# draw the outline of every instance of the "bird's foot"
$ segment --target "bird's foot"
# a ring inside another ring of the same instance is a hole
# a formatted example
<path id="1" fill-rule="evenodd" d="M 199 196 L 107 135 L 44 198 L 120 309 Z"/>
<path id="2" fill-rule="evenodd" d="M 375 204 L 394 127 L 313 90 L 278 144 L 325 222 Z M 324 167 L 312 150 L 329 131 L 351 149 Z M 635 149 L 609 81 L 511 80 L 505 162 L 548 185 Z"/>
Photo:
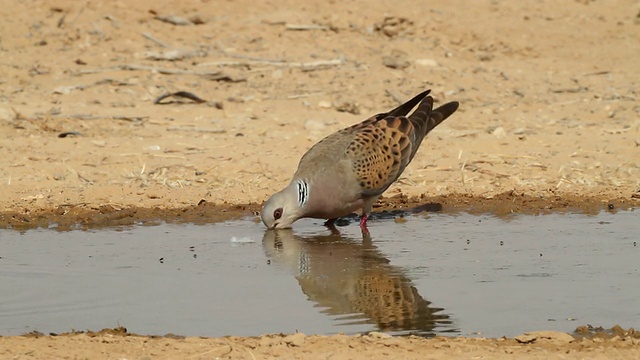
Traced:
<path id="1" fill-rule="evenodd" d="M 329 227 L 334 227 L 335 225 L 335 221 L 336 223 L 337 218 L 331 218 L 333 219 L 328 219 L 324 224 L 324 226 Z"/>
<path id="2" fill-rule="evenodd" d="M 328 219 L 324 224 L 331 232 L 334 235 L 340 235 L 340 233 L 338 229 L 336 228 L 335 224 L 336 218 L 332 219 Z"/>

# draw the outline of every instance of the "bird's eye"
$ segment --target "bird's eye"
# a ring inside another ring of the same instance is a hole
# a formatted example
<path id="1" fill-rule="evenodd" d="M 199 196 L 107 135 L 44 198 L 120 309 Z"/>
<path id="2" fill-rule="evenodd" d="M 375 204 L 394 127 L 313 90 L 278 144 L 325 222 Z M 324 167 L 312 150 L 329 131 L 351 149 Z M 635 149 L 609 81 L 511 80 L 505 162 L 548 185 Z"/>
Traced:
<path id="1" fill-rule="evenodd" d="M 273 214 L 274 220 L 277 220 L 281 218 L 283 210 L 282 208 L 279 208 L 275 210 Z"/>

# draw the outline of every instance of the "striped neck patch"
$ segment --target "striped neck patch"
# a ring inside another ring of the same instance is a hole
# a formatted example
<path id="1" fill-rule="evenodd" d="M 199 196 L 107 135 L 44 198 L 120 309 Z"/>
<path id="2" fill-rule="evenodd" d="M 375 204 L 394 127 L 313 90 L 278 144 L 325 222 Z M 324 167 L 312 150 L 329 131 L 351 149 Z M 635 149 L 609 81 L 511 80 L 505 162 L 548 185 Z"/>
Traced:
<path id="1" fill-rule="evenodd" d="M 298 204 L 301 208 L 302 207 L 307 203 L 309 196 L 308 184 L 303 180 L 297 180 L 296 184 L 297 188 L 297 198 Z"/>

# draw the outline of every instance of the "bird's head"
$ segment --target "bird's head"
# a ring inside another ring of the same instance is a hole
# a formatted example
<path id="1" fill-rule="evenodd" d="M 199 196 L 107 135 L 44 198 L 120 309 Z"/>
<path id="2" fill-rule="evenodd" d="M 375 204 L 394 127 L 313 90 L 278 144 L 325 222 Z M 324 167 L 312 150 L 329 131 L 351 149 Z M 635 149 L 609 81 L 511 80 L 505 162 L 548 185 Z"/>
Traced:
<path id="1" fill-rule="evenodd" d="M 294 182 L 291 185 L 279 192 L 271 196 L 264 205 L 261 215 L 262 221 L 268 229 L 281 229 L 290 228 L 295 221 L 302 217 L 303 213 L 303 204 L 299 199 L 299 193 L 296 186 Z"/>

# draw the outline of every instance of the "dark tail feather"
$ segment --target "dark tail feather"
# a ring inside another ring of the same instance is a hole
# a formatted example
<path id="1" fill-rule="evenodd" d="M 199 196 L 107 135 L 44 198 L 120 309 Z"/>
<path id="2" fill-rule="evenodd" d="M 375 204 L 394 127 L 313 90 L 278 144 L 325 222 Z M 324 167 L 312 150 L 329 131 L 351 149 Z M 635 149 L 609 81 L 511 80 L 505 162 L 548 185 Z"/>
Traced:
<path id="1" fill-rule="evenodd" d="M 457 110 L 459 106 L 459 102 L 454 101 L 445 104 L 433 110 L 432 110 L 430 119 L 429 123 L 430 127 L 427 131 L 428 132 L 446 119 L 450 116 Z"/>
<path id="2" fill-rule="evenodd" d="M 383 118 L 389 116 L 395 117 L 396 116 L 405 116 L 419 103 L 429 94 L 431 90 L 427 90 L 417 95 L 410 100 L 401 105 L 385 114 L 380 114 L 385 116 L 381 117 Z"/>
<path id="3" fill-rule="evenodd" d="M 455 101 L 443 105 L 433 110 L 433 98 L 429 96 L 421 102 L 416 110 L 409 118 L 418 130 L 419 136 L 423 137 L 427 134 L 434 128 L 451 115 L 458 109 L 459 103 Z"/>
<path id="4" fill-rule="evenodd" d="M 437 108 L 432 110 L 433 106 L 433 98 L 429 96 L 422 101 L 414 113 L 409 116 L 409 118 L 416 130 L 414 134 L 412 152 L 409 159 L 413 159 L 424 137 L 434 128 L 456 111 L 460 103 L 454 101 L 443 105 Z"/>

